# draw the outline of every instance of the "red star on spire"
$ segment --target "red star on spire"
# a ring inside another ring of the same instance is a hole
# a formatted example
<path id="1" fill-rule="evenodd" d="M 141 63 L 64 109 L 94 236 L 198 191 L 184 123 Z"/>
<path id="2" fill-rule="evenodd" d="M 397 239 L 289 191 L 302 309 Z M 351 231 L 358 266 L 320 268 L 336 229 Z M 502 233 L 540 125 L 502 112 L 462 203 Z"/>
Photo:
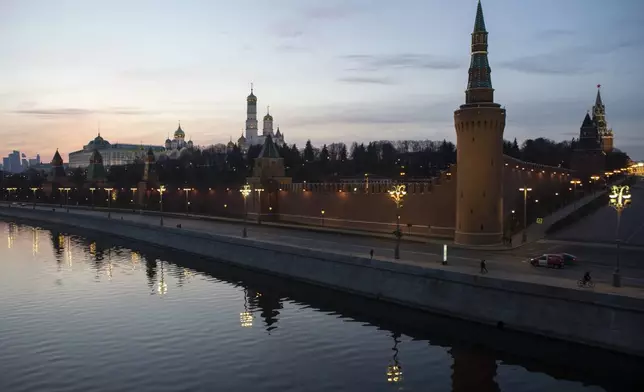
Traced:
<path id="1" fill-rule="evenodd" d="M 599 84 L 598 83 L 597 88 L 600 88 L 601 86 L 601 84 Z"/>

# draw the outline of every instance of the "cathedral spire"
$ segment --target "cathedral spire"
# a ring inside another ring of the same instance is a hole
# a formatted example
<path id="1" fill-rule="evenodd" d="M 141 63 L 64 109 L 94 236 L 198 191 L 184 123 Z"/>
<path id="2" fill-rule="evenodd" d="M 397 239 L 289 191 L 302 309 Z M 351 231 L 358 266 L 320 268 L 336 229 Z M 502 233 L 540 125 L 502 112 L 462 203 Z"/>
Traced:
<path id="1" fill-rule="evenodd" d="M 488 60 L 488 33 L 486 29 L 481 2 L 479 1 L 477 7 L 474 29 L 472 34 L 471 43 L 471 61 L 468 73 L 468 85 L 466 93 L 466 104 L 473 104 L 494 103 L 491 77 L 491 71 Z"/>

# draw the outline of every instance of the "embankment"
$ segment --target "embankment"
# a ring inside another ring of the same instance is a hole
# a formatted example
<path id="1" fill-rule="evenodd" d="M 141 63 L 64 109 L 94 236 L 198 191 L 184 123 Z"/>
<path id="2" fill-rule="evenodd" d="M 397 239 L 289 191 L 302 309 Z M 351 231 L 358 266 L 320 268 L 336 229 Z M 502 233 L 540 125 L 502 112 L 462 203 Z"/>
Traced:
<path id="1" fill-rule="evenodd" d="M 635 297 L 564 288 L 467 274 L 443 269 L 435 269 L 400 263 L 357 257 L 246 239 L 229 237 L 175 228 L 155 226 L 59 212 L 0 207 L 0 216 L 41 221 L 85 229 L 197 254 L 241 267 L 289 278 L 321 286 L 419 309 L 515 330 L 537 334 L 644 357 L 644 334 L 639 333 L 644 321 L 644 300 Z"/>

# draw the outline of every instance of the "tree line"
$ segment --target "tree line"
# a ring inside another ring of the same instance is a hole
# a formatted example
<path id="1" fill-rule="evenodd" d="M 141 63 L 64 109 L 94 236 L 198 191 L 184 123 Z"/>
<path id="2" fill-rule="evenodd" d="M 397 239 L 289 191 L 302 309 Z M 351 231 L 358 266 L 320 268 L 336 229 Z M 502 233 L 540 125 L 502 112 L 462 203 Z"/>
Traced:
<path id="1" fill-rule="evenodd" d="M 345 178 L 362 178 L 366 174 L 375 177 L 394 178 L 400 180 L 424 179 L 434 177 L 456 162 L 456 146 L 451 141 L 411 140 L 388 141 L 383 140 L 366 143 L 333 143 L 315 147 L 309 139 L 301 150 L 296 144 L 277 147 L 283 159 L 287 175 L 295 182 L 335 182 Z M 236 146 L 225 152 L 211 148 L 186 150 L 178 159 L 163 159 L 156 162 L 153 168 L 160 182 L 169 186 L 188 186 L 202 188 L 241 185 L 251 176 L 254 162 L 261 150 L 262 145 L 255 145 L 245 154 Z M 517 141 L 504 141 L 503 149 L 504 154 L 524 161 L 557 167 L 569 168 L 573 150 L 576 146 L 576 140 L 558 142 L 545 138 L 527 139 L 520 146 Z M 134 187 L 143 177 L 144 163 L 142 159 L 127 165 L 109 167 L 107 181 L 117 187 Z M 42 173 L 35 170 L 29 170 L 19 175 L 1 175 L 2 187 L 39 186 L 47 179 Z M 630 162 L 628 155 L 618 150 L 607 154 L 607 171 L 624 167 Z M 86 169 L 78 168 L 67 172 L 71 182 L 79 187 L 86 183 Z"/>

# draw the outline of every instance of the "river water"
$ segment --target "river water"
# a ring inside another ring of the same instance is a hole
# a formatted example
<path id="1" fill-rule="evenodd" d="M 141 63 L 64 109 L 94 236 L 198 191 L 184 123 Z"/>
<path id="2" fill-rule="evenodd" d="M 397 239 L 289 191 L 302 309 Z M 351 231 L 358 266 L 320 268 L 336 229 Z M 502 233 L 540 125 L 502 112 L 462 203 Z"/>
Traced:
<path id="1" fill-rule="evenodd" d="M 637 361 L 608 353 L 412 311 L 222 265 L 216 262 L 89 233 L 0 221 L 0 234 L 5 237 L 0 246 L 0 392 L 45 391 L 377 391 L 628 391 L 641 387 Z"/>

